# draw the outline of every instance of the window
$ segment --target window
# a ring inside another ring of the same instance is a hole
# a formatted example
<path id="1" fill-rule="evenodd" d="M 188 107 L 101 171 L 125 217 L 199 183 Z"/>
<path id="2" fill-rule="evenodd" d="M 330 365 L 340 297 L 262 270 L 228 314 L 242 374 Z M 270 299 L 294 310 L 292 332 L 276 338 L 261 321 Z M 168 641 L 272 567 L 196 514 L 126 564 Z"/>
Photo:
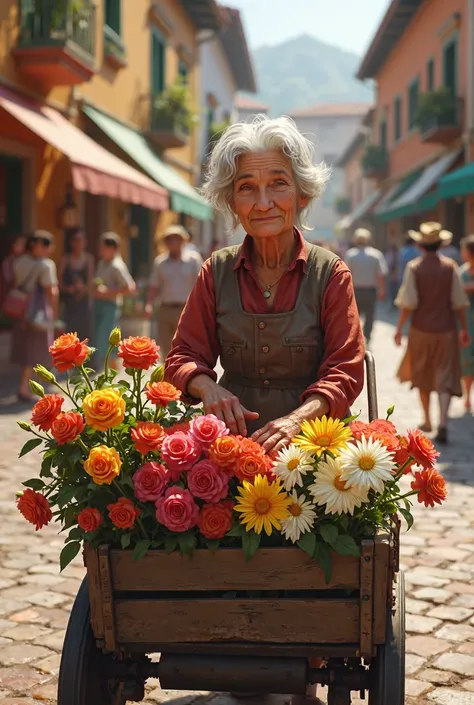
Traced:
<path id="1" fill-rule="evenodd" d="M 402 100 L 401 96 L 397 96 L 394 100 L 394 141 L 397 142 L 401 139 L 402 133 Z"/>
<path id="2" fill-rule="evenodd" d="M 117 35 L 121 36 L 121 0 L 105 0 L 105 24 L 113 30 Z"/>
<path id="3" fill-rule="evenodd" d="M 387 146 L 387 123 L 385 119 L 383 119 L 379 124 L 379 144 L 382 149 L 386 150 Z"/>
<path id="4" fill-rule="evenodd" d="M 409 131 L 415 127 L 415 122 L 418 109 L 419 95 L 419 78 L 415 78 L 412 82 L 408 88 L 408 125 Z"/>
<path id="5" fill-rule="evenodd" d="M 166 43 L 164 38 L 156 27 L 152 27 L 151 38 L 151 92 L 154 96 L 160 93 L 165 89 L 166 83 L 165 72 L 166 50 Z"/>
<path id="6" fill-rule="evenodd" d="M 443 84 L 452 91 L 453 95 L 456 95 L 457 91 L 457 37 L 454 37 L 443 47 Z"/>
<path id="7" fill-rule="evenodd" d="M 181 60 L 179 60 L 178 70 L 178 74 L 181 79 L 184 83 L 188 83 L 189 71 L 188 66 Z"/>
<path id="8" fill-rule="evenodd" d="M 433 58 L 428 61 L 427 66 L 427 91 L 430 92 L 434 90 L 435 86 L 435 63 Z"/>

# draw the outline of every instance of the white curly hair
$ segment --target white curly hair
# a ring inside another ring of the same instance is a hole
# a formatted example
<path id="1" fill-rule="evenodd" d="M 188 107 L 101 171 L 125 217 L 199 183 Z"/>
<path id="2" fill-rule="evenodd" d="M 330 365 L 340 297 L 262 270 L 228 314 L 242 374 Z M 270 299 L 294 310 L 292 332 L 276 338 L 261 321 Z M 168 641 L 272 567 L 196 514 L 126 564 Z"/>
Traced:
<path id="1" fill-rule="evenodd" d="M 202 193 L 213 208 L 222 213 L 232 228 L 237 228 L 238 220 L 231 207 L 234 180 L 236 175 L 238 158 L 243 154 L 270 150 L 280 150 L 290 159 L 294 176 L 300 194 L 308 199 L 308 205 L 297 212 L 297 226 L 309 230 L 304 223 L 304 217 L 312 201 L 320 197 L 331 174 L 330 168 L 324 163 L 314 165 L 314 147 L 311 141 L 299 131 L 294 121 L 288 117 L 272 119 L 260 114 L 251 123 L 239 122 L 228 127 L 214 147 L 209 161 L 205 183 L 202 188 Z"/>

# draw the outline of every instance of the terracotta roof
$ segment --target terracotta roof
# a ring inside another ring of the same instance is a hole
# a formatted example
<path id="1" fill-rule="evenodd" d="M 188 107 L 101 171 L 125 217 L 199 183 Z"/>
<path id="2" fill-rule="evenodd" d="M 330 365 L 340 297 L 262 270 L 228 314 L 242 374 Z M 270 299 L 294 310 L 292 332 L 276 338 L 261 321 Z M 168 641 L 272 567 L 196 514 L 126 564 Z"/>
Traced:
<path id="1" fill-rule="evenodd" d="M 269 110 L 270 106 L 256 100 L 251 99 L 246 96 L 237 96 L 235 101 L 235 105 L 236 109 L 246 111 L 261 112 L 265 112 Z"/>
<path id="2" fill-rule="evenodd" d="M 222 28 L 219 36 L 231 70 L 234 76 L 238 90 L 256 93 L 257 90 L 254 71 L 248 47 L 244 28 L 239 10 L 223 6 L 221 6 Z"/>
<path id="3" fill-rule="evenodd" d="M 222 22 L 220 9 L 216 1 L 217 0 L 179 0 L 196 28 L 200 30 L 208 29 L 213 30 L 218 30 L 221 26 Z"/>
<path id="4" fill-rule="evenodd" d="M 289 111 L 288 113 L 290 117 L 328 117 L 351 116 L 365 115 L 371 106 L 369 103 L 357 103 L 333 103 L 327 104 L 323 103 Z"/>

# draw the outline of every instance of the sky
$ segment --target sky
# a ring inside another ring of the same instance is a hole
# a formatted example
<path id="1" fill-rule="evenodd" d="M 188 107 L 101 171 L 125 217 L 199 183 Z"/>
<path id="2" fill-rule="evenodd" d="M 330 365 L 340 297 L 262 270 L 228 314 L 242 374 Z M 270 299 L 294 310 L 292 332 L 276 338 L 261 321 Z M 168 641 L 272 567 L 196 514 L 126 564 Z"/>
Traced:
<path id="1" fill-rule="evenodd" d="M 242 11 L 248 40 L 252 49 L 267 44 L 273 45 L 302 34 L 309 34 L 328 43 L 358 54 L 362 55 L 369 44 L 391 0 L 306 0 L 223 0 L 223 3 Z"/>

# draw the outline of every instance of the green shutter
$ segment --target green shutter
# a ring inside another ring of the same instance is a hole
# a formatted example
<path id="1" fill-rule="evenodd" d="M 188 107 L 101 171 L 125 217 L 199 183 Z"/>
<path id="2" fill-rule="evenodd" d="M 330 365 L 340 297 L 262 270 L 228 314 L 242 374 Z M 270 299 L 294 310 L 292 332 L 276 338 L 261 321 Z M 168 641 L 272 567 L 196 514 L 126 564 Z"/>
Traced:
<path id="1" fill-rule="evenodd" d="M 385 119 L 384 119 L 380 122 L 379 127 L 379 146 L 385 150 L 387 147 L 387 123 Z"/>
<path id="2" fill-rule="evenodd" d="M 428 61 L 427 68 L 427 91 L 430 92 L 434 91 L 435 85 L 435 63 L 433 58 Z"/>
<path id="3" fill-rule="evenodd" d="M 419 80 L 417 77 L 410 85 L 408 89 L 408 126 L 411 131 L 415 126 L 416 115 L 418 110 L 419 96 Z"/>
<path id="4" fill-rule="evenodd" d="M 115 31 L 117 35 L 121 36 L 121 0 L 105 0 L 105 24 Z"/>
<path id="5" fill-rule="evenodd" d="M 153 27 L 151 37 L 151 86 L 152 94 L 156 95 L 162 92 L 166 88 L 165 75 L 166 44 L 164 39 L 157 29 Z"/>
<path id="6" fill-rule="evenodd" d="M 400 96 L 397 96 L 394 101 L 394 141 L 397 142 L 401 139 L 402 129 L 402 100 Z"/>
<path id="7" fill-rule="evenodd" d="M 458 64 L 457 55 L 457 36 L 444 45 L 443 50 L 443 84 L 452 91 L 453 95 L 457 95 L 457 62 Z"/>

